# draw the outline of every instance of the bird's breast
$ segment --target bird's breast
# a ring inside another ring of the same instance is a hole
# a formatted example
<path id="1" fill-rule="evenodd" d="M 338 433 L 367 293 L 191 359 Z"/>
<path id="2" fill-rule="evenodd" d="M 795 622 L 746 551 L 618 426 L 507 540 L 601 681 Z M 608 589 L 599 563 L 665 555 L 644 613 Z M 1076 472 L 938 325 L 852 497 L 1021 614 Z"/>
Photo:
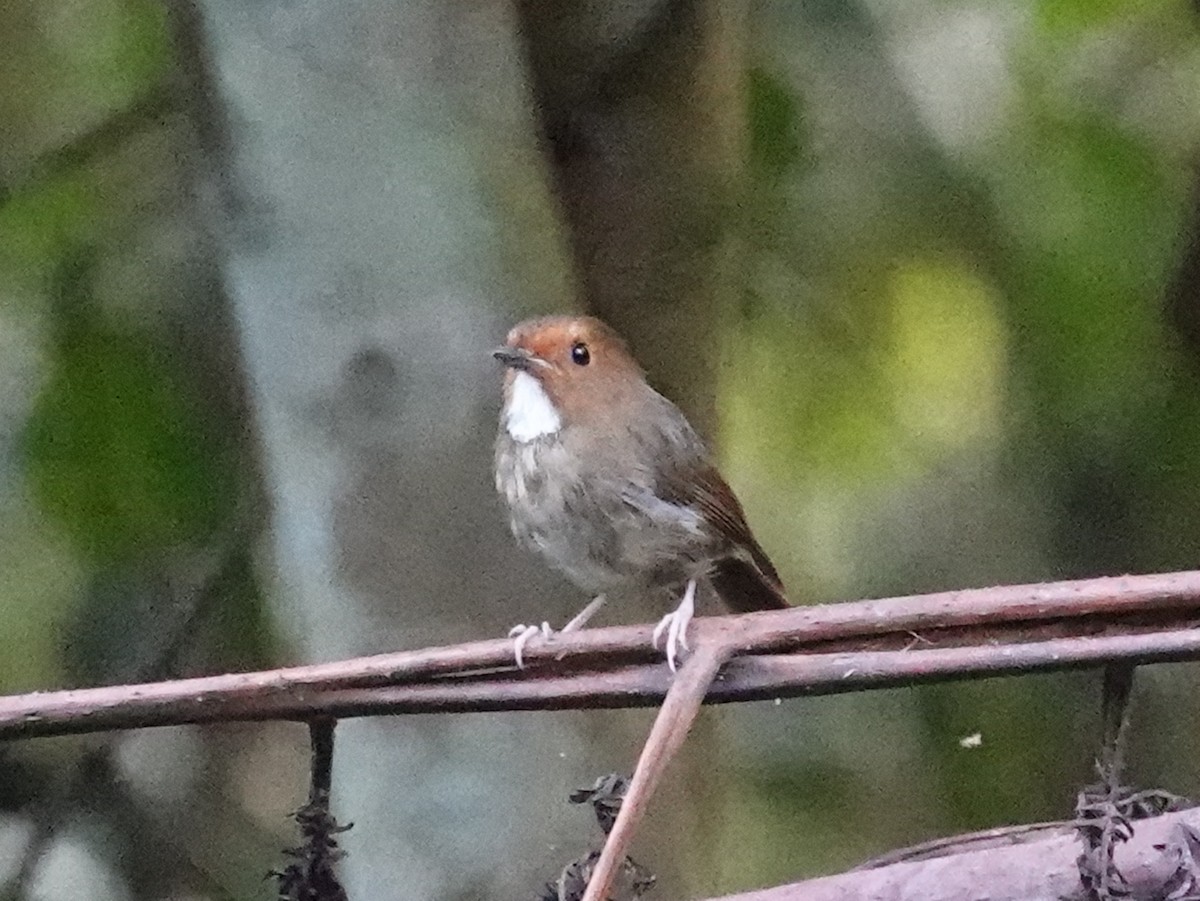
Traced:
<path id="1" fill-rule="evenodd" d="M 508 506 L 512 532 L 520 543 L 538 552 L 579 587 L 590 592 L 603 592 L 619 580 L 612 517 L 602 506 L 581 470 L 575 457 L 560 438 L 552 436 L 529 442 L 515 441 L 503 429 L 497 440 L 496 463 L 496 487 Z"/>
<path id="2" fill-rule="evenodd" d="M 519 542 L 539 553 L 583 590 L 595 593 L 620 593 L 668 583 L 682 583 L 702 569 L 713 549 L 701 516 L 689 507 L 658 499 L 651 488 L 630 477 L 583 465 L 587 455 L 569 443 L 566 432 L 527 443 L 516 441 L 502 428 L 497 440 L 496 484 L 509 509 L 511 530 Z"/>

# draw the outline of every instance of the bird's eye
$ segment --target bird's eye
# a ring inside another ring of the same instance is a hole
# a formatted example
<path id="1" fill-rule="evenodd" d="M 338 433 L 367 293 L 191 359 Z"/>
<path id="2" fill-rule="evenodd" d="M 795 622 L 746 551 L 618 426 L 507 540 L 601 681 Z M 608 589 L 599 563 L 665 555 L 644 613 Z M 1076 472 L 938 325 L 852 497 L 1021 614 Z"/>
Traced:
<path id="1" fill-rule="evenodd" d="M 577 342 L 571 346 L 570 354 L 572 361 L 579 366 L 585 366 L 589 364 L 590 360 L 590 352 L 586 344 L 582 342 Z"/>

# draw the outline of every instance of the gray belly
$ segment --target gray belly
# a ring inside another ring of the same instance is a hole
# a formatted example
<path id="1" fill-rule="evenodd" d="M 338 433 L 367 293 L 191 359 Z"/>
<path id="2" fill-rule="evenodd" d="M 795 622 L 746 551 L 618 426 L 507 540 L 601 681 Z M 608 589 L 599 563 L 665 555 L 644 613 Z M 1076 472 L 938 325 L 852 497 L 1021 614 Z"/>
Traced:
<path id="1" fill-rule="evenodd" d="M 518 444 L 502 436 L 496 454 L 496 486 L 509 507 L 511 529 L 519 542 L 535 551 L 587 593 L 618 595 L 680 585 L 706 568 L 709 549 L 703 538 L 701 521 L 693 511 L 665 503 L 622 483 L 600 482 L 579 470 L 558 440 L 546 439 Z"/>

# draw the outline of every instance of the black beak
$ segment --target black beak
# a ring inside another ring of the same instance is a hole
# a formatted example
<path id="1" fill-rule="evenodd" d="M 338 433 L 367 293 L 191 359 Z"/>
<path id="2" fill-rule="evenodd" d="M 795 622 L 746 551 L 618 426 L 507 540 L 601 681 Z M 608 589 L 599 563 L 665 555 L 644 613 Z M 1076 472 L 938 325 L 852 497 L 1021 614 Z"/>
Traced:
<path id="1" fill-rule="evenodd" d="M 531 353 L 524 349 L 505 346 L 494 350 L 491 355 L 505 366 L 520 371 L 528 371 L 532 369 L 535 359 Z"/>

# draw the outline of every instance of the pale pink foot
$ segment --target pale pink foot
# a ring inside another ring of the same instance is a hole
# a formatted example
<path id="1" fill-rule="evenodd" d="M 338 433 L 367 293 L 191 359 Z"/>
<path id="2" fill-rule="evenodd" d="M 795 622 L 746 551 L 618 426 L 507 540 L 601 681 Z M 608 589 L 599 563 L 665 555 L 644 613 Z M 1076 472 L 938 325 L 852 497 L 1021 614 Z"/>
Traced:
<path id="1" fill-rule="evenodd" d="M 517 624 L 509 630 L 508 636 L 514 638 L 514 653 L 516 665 L 520 669 L 524 668 L 523 652 L 526 645 L 530 639 L 539 634 L 547 640 L 554 633 L 547 622 L 543 622 L 540 626 L 534 625 Z"/>
<path id="2" fill-rule="evenodd" d="M 544 639 L 549 639 L 555 634 L 555 630 L 551 629 L 548 622 L 543 622 L 540 626 L 519 624 L 509 630 L 508 635 L 514 638 L 514 653 L 516 664 L 519 669 L 524 669 L 523 655 L 525 646 L 534 637 L 539 635 Z M 595 598 L 563 627 L 559 632 L 563 633 L 577 630 L 583 627 L 605 603 L 605 597 L 602 593 Z"/>
<path id="3" fill-rule="evenodd" d="M 687 644 L 686 631 L 694 615 L 694 606 L 696 587 L 696 579 L 691 579 L 687 584 L 682 600 L 676 609 L 662 618 L 655 628 L 652 635 L 652 646 L 657 649 L 659 640 L 665 630 L 666 634 L 665 651 L 669 668 L 672 672 L 676 671 L 676 660 L 680 649 L 691 650 Z"/>

